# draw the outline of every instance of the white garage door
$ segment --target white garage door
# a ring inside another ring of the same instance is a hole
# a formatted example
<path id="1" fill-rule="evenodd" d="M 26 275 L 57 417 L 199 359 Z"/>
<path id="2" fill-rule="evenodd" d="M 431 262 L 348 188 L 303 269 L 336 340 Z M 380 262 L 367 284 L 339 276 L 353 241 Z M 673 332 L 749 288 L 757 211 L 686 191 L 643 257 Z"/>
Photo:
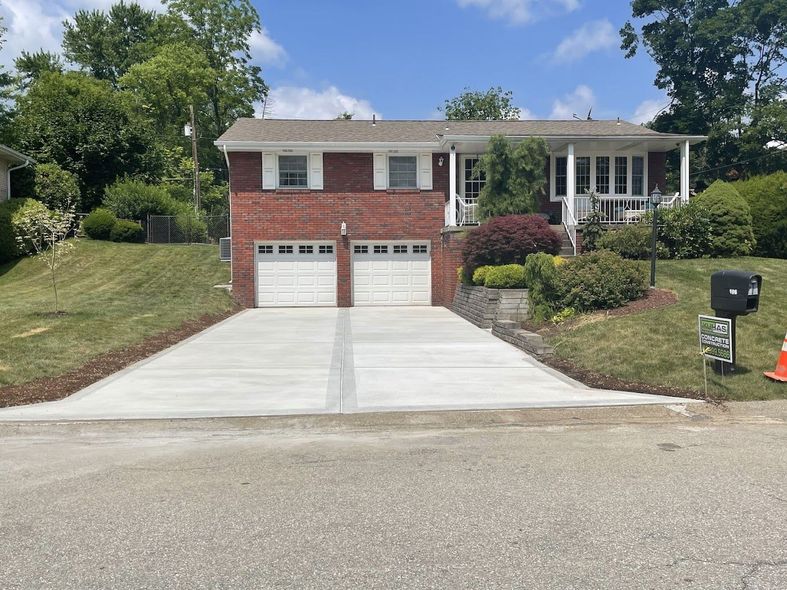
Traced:
<path id="1" fill-rule="evenodd" d="M 431 264 L 429 243 L 413 241 L 354 243 L 352 256 L 353 288 L 353 304 L 357 306 L 380 305 L 431 305 Z"/>
<path id="2" fill-rule="evenodd" d="M 267 242 L 256 244 L 257 290 L 257 305 L 261 307 L 284 306 L 337 306 L 337 294 L 336 248 L 333 242 Z"/>

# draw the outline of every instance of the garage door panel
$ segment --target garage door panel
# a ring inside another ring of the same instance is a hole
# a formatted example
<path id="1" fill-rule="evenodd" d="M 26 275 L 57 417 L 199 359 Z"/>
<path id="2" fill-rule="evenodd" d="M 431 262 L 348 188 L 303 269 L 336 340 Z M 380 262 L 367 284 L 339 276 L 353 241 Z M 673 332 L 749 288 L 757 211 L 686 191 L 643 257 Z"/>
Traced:
<path id="1" fill-rule="evenodd" d="M 297 243 L 274 243 L 259 244 L 256 252 L 257 274 L 257 306 L 336 306 L 336 257 L 334 244 L 313 242 Z"/>
<path id="2" fill-rule="evenodd" d="M 428 244 L 423 242 L 381 242 L 368 244 L 364 251 L 362 246 L 355 246 L 352 259 L 353 303 L 358 306 L 369 305 L 429 305 L 431 301 L 431 265 Z M 416 251 L 415 244 L 427 252 Z"/>

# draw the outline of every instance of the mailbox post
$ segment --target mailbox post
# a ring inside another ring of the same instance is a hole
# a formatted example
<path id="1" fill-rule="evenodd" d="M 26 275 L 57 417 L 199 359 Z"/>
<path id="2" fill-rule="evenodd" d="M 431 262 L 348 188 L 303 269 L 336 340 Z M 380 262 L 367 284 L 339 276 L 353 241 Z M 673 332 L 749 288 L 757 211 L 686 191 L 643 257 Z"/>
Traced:
<path id="1" fill-rule="evenodd" d="M 731 319 L 732 363 L 719 360 L 714 360 L 714 371 L 721 374 L 735 372 L 736 344 L 736 320 L 737 316 L 754 313 L 758 310 L 762 279 L 760 275 L 746 271 L 725 270 L 716 272 L 711 275 L 711 305 L 717 317 Z"/>

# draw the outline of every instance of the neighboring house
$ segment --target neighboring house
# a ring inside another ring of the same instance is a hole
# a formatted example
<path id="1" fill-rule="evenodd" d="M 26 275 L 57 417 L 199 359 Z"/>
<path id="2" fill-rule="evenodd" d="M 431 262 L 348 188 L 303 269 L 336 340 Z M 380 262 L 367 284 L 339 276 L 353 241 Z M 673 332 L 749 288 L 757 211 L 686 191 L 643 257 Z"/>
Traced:
<path id="1" fill-rule="evenodd" d="M 4 145 L 0 145 L 0 202 L 7 200 L 12 197 L 10 189 L 11 172 L 35 163 L 33 159 Z"/>
<path id="2" fill-rule="evenodd" d="M 461 251 L 461 230 L 476 224 L 475 207 L 484 180 L 473 177 L 472 170 L 492 135 L 501 134 L 515 140 L 533 136 L 545 138 L 550 148 L 547 189 L 540 200 L 540 210 L 576 245 L 576 229 L 589 210 L 589 193 L 594 186 L 602 200 L 601 211 L 609 223 L 634 222 L 647 207 L 648 195 L 656 185 L 664 189 L 666 151 L 681 149 L 681 191 L 671 202 L 689 199 L 688 159 L 690 146 L 705 137 L 665 134 L 623 121 L 413 121 L 323 120 L 319 121 L 240 119 L 214 143 L 225 155 L 230 172 L 233 293 L 244 306 L 448 305 L 453 297 Z"/>

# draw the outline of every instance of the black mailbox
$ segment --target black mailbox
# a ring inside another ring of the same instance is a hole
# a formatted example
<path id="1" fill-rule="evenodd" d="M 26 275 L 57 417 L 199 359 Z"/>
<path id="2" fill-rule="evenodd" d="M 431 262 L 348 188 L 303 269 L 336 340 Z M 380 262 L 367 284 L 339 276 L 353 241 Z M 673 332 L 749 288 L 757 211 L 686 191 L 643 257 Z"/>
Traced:
<path id="1" fill-rule="evenodd" d="M 758 274 L 746 271 L 724 270 L 713 273 L 711 277 L 711 307 L 722 317 L 733 315 L 744 315 L 756 312 L 758 308 L 762 277 Z"/>

